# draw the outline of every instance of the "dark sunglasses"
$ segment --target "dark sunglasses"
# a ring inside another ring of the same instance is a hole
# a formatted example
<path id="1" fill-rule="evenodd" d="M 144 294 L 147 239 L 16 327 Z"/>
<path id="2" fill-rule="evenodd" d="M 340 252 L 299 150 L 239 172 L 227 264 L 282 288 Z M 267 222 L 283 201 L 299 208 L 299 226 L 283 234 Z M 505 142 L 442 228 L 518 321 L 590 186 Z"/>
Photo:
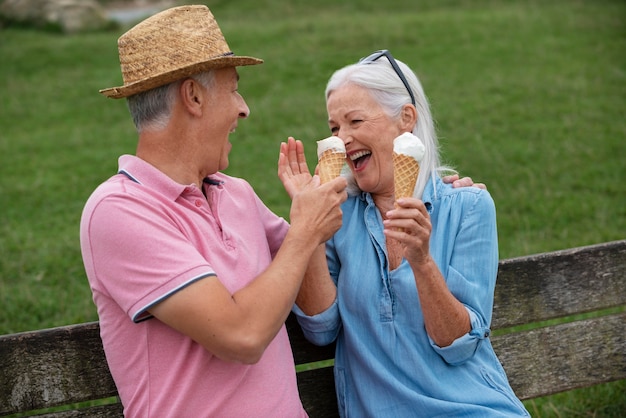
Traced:
<path id="1" fill-rule="evenodd" d="M 379 50 L 368 56 L 359 60 L 359 64 L 366 64 L 371 63 L 377 60 L 383 56 L 385 56 L 396 73 L 404 85 L 411 98 L 411 102 L 415 107 L 416 103 L 415 98 L 411 89 L 404 75 L 398 65 L 396 61 L 388 50 Z"/>

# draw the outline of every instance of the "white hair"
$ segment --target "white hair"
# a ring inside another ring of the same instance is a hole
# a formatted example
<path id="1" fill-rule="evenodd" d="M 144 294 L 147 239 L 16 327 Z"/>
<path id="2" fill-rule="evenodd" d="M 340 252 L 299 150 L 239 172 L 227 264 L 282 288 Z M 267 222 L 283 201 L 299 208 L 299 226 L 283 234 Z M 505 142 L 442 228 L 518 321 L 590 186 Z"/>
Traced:
<path id="1" fill-rule="evenodd" d="M 127 104 L 136 128 L 138 132 L 147 131 L 158 131 L 164 129 L 170 121 L 172 107 L 176 98 L 176 92 L 183 80 L 178 80 L 171 83 L 143 92 L 127 97 Z M 206 88 L 208 88 L 212 85 L 214 78 L 214 71 L 208 71 L 190 76 Z"/>
<path id="2" fill-rule="evenodd" d="M 392 119 L 400 118 L 403 106 L 411 102 L 409 94 L 401 80 L 385 57 L 366 64 L 358 63 L 350 65 L 338 70 L 332 75 L 327 84 L 325 95 L 327 100 L 331 92 L 347 84 L 353 84 L 367 89 L 375 100 Z M 425 148 L 425 155 L 420 165 L 420 169 L 413 196 L 417 198 L 421 197 L 428 181 L 445 172 L 454 172 L 451 168 L 441 165 L 438 142 L 428 102 L 420 82 L 414 72 L 403 62 L 395 60 L 408 82 L 416 101 L 417 121 L 412 133 L 423 141 Z M 343 173 L 348 179 L 351 191 L 359 190 L 351 173 Z"/>

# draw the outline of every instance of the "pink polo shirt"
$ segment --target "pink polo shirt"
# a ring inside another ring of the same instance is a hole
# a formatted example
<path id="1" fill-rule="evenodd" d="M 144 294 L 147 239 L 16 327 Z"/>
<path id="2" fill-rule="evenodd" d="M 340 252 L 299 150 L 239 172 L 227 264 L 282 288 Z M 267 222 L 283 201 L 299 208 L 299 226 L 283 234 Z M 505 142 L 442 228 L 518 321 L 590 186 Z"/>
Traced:
<path id="1" fill-rule="evenodd" d="M 81 221 L 80 237 L 83 259 L 99 317 L 104 350 L 127 417 L 307 417 L 298 395 L 293 357 L 285 327 L 281 329 L 258 363 L 247 365 L 222 361 L 186 336 L 165 325 L 146 312 L 150 307 L 181 289 L 207 277 L 216 275 L 229 291 L 234 292 L 245 286 L 267 268 L 289 229 L 287 222 L 274 214 L 264 205 L 247 182 L 217 172 L 204 186 L 208 200 L 195 185 L 186 186 L 178 184 L 152 166 L 137 157 L 126 155 L 119 159 L 120 172 L 98 187 L 86 203 Z"/>

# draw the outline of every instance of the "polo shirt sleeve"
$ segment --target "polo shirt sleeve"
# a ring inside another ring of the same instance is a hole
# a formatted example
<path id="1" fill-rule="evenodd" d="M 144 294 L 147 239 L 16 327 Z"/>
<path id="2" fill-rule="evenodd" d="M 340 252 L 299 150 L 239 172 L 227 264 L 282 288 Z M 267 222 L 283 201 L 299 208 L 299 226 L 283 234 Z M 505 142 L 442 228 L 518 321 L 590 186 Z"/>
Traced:
<path id="1" fill-rule="evenodd" d="M 94 291 L 114 300 L 126 314 L 136 322 L 149 318 L 148 309 L 183 288 L 201 279 L 215 274 L 212 268 L 183 233 L 173 217 L 167 215 L 165 208 L 146 199 L 132 194 L 106 194 L 99 201 L 93 202 L 81 229 L 86 229 L 81 239 L 86 241 L 84 247 L 88 249 L 86 268 L 91 270 L 91 285 Z"/>
<path id="2" fill-rule="evenodd" d="M 280 248 L 289 228 L 288 222 L 283 218 L 278 216 L 268 208 L 252 190 L 251 186 L 248 186 L 255 202 L 257 211 L 260 219 L 264 226 L 265 232 L 267 239 L 268 245 L 272 258 L 273 259 Z"/>

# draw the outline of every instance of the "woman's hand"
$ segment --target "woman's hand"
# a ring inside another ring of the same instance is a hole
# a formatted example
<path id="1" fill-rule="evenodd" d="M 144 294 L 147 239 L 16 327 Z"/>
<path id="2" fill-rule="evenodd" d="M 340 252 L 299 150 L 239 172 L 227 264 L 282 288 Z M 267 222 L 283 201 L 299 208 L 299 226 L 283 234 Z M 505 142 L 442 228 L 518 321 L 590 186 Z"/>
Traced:
<path id="1" fill-rule="evenodd" d="M 402 198 L 396 201 L 396 208 L 385 213 L 386 218 L 383 222 L 385 235 L 398 241 L 402 244 L 403 250 L 403 256 L 411 265 L 423 263 L 429 259 L 429 242 L 432 229 L 430 217 L 424 204 L 421 200 L 413 198 Z"/>
<path id="2" fill-rule="evenodd" d="M 293 199 L 294 195 L 305 188 L 305 187 L 312 179 L 306 160 L 304 152 L 304 146 L 300 140 L 296 140 L 292 137 L 289 137 L 287 142 L 282 142 L 280 146 L 280 151 L 278 165 L 278 175 L 291 199 Z"/>

